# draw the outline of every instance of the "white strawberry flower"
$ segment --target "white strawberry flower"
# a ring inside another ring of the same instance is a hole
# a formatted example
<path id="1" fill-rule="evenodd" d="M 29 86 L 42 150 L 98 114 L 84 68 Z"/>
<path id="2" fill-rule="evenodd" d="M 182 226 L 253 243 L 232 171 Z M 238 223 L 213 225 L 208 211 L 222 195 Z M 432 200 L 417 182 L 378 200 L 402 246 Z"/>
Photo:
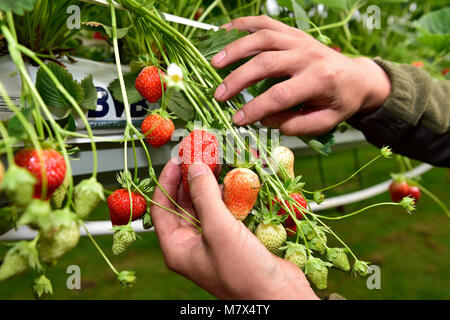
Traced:
<path id="1" fill-rule="evenodd" d="M 172 87 L 183 90 L 184 88 L 183 76 L 183 72 L 181 68 L 175 63 L 171 63 L 168 67 L 167 70 L 167 75 L 165 75 L 166 85 L 170 88 Z"/>

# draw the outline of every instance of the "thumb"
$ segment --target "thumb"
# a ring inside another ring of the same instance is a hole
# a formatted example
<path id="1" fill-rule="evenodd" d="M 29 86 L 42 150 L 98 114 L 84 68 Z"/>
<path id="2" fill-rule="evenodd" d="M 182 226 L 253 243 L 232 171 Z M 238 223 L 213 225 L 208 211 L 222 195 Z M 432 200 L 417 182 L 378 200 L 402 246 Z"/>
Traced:
<path id="1" fill-rule="evenodd" d="M 188 181 L 192 202 L 196 210 L 197 215 L 201 221 L 203 230 L 205 234 L 210 230 L 217 233 L 217 231 L 232 223 L 235 223 L 236 221 L 223 202 L 220 188 L 214 175 L 210 168 L 205 164 L 200 162 L 196 162 L 191 164 L 188 170 Z"/>

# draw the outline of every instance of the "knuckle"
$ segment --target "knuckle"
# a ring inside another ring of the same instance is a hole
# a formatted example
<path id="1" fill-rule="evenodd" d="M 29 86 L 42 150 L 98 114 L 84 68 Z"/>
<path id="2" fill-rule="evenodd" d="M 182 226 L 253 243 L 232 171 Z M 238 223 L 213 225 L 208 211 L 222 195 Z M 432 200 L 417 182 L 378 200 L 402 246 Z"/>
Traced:
<path id="1" fill-rule="evenodd" d="M 290 89 L 281 83 L 274 86 L 270 89 L 273 101 L 283 105 L 284 104 L 289 104 L 292 100 L 292 93 Z"/>
<path id="2" fill-rule="evenodd" d="M 329 87 L 335 87 L 336 83 L 336 75 L 337 77 L 335 70 L 328 64 L 326 63 L 319 65 L 317 74 L 319 75 L 321 81 Z"/>
<path id="3" fill-rule="evenodd" d="M 263 29 L 256 32 L 258 36 L 259 37 L 268 45 L 270 45 L 274 43 L 275 39 L 275 32 L 269 29 Z"/>
<path id="4" fill-rule="evenodd" d="M 266 15 L 261 15 L 257 18 L 261 19 L 261 20 L 265 25 L 267 24 L 271 24 L 273 20 L 273 19 Z"/>
<path id="5" fill-rule="evenodd" d="M 263 68 L 268 72 L 269 72 L 273 71 L 276 65 L 276 63 L 274 53 L 270 52 L 265 52 L 261 53 L 256 57 L 257 61 L 256 59 L 257 64 Z"/>

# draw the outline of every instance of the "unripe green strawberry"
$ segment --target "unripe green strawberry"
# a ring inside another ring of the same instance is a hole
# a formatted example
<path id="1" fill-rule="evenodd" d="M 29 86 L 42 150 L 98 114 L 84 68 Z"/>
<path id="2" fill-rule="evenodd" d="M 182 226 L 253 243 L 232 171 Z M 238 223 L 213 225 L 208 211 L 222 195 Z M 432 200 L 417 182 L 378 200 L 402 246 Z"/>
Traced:
<path id="1" fill-rule="evenodd" d="M 53 290 L 51 282 L 45 275 L 41 275 L 39 278 L 35 279 L 33 286 L 33 291 L 36 297 L 36 298 L 40 299 L 44 296 L 48 294 L 53 294 Z"/>
<path id="2" fill-rule="evenodd" d="M 50 265 L 55 264 L 57 259 L 58 259 L 75 247 L 78 243 L 80 235 L 78 222 L 76 221 L 76 217 L 68 208 L 52 212 L 52 218 L 53 218 L 51 227 L 47 231 L 41 230 L 40 232 L 40 236 L 38 244 L 39 256 L 42 261 Z"/>
<path id="3" fill-rule="evenodd" d="M 328 249 L 327 250 L 327 260 L 332 263 L 335 267 L 344 271 L 348 271 L 350 270 L 350 266 L 347 255 L 346 254 L 345 249 L 341 248 L 330 248 Z"/>
<path id="4" fill-rule="evenodd" d="M 362 276 L 362 277 L 366 276 L 368 272 L 369 266 L 368 267 L 369 262 L 362 261 L 358 260 L 356 260 L 352 268 L 352 274 Z"/>
<path id="5" fill-rule="evenodd" d="M 300 221 L 300 228 L 302 232 L 305 236 L 307 240 L 311 240 L 316 236 L 315 229 L 318 228 L 317 223 L 313 221 L 303 220 L 304 221 Z"/>
<path id="6" fill-rule="evenodd" d="M 318 238 L 316 234 L 308 244 L 309 248 L 312 250 L 314 250 L 322 254 L 324 253 L 326 249 L 327 239 L 326 235 L 324 231 L 318 227 L 317 226 L 316 230 L 319 236 Z"/>
<path id="7" fill-rule="evenodd" d="M 0 267 L 0 281 L 2 281 L 23 273 L 29 269 L 29 267 L 36 268 L 40 268 L 36 245 L 35 241 L 27 242 L 29 241 L 20 241 L 11 248 L 7 252 Z"/>
<path id="8" fill-rule="evenodd" d="M 86 218 L 92 211 L 101 201 L 105 201 L 105 198 L 102 184 L 97 181 L 95 177 L 91 177 L 91 178 L 83 180 L 74 188 L 74 210 L 77 215 L 81 218 Z"/>
<path id="9" fill-rule="evenodd" d="M 260 187 L 259 177 L 256 173 L 249 169 L 245 168 L 236 168 L 228 172 L 223 181 L 224 189 L 224 202 L 229 210 L 237 220 L 242 221 L 244 220 L 252 209 L 257 199 Z"/>
<path id="10" fill-rule="evenodd" d="M 281 248 L 285 242 L 287 237 L 286 231 L 284 227 L 281 223 L 274 222 L 270 222 L 266 223 L 263 220 L 256 229 L 255 234 L 258 239 L 269 251 L 278 256 L 281 256 L 282 254 Z"/>
<path id="11" fill-rule="evenodd" d="M 318 290 L 323 290 L 327 288 L 327 283 L 328 271 L 327 267 L 331 267 L 333 264 L 326 262 L 322 261 L 320 258 L 316 258 L 312 256 L 310 256 L 307 261 L 305 265 L 305 273 L 310 282 L 312 282 Z"/>
<path id="12" fill-rule="evenodd" d="M 127 224 L 128 225 L 117 226 L 113 227 L 114 232 L 113 241 L 112 251 L 114 255 L 119 255 L 125 252 L 127 248 L 133 244 L 136 239 L 136 235 L 131 225 Z"/>
<path id="13" fill-rule="evenodd" d="M 58 187 L 52 195 L 51 198 L 51 202 L 55 208 L 60 209 L 67 193 L 67 190 L 69 186 L 70 181 L 70 177 L 66 174 L 66 175 L 63 182 L 61 186 Z"/>
<path id="14" fill-rule="evenodd" d="M 37 199 L 33 199 L 26 208 L 26 210 L 18 221 L 18 225 L 29 225 L 36 229 L 43 229 L 47 230 L 51 224 L 50 213 L 51 215 L 51 207 L 49 202 L 43 200 Z"/>
<path id="15" fill-rule="evenodd" d="M 12 202 L 21 207 L 27 206 L 30 202 L 33 196 L 34 192 L 34 185 L 36 184 L 37 180 L 29 171 L 14 164 L 11 164 L 8 168 L 4 177 L 1 188 L 7 195 Z"/>
<path id="16" fill-rule="evenodd" d="M 273 164 L 276 170 L 277 175 L 282 179 L 286 181 L 288 179 L 295 179 L 294 168 L 294 155 L 292 151 L 288 148 L 284 146 L 279 146 L 274 148 L 271 153 L 274 164 Z"/>
<path id="17" fill-rule="evenodd" d="M 284 259 L 293 263 L 303 270 L 307 259 L 306 247 L 304 245 L 288 241 L 286 246 L 279 248 L 282 250 L 286 250 L 285 254 Z"/>
<path id="18" fill-rule="evenodd" d="M 121 271 L 118 276 L 118 280 L 123 287 L 130 287 L 136 282 L 136 278 L 135 273 L 134 271 L 123 270 L 125 271 Z"/>

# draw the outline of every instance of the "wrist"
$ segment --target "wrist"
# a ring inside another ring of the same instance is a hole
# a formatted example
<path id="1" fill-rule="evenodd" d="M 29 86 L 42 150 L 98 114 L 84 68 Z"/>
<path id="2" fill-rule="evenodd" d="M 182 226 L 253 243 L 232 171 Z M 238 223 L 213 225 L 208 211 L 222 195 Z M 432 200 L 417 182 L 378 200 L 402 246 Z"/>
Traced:
<path id="1" fill-rule="evenodd" d="M 357 67 L 359 74 L 358 81 L 362 87 L 363 97 L 361 105 L 358 112 L 361 113 L 369 113 L 374 111 L 383 105 L 383 104 L 389 96 L 391 92 L 391 81 L 388 75 L 383 68 L 369 58 L 360 57 L 353 59 Z"/>

